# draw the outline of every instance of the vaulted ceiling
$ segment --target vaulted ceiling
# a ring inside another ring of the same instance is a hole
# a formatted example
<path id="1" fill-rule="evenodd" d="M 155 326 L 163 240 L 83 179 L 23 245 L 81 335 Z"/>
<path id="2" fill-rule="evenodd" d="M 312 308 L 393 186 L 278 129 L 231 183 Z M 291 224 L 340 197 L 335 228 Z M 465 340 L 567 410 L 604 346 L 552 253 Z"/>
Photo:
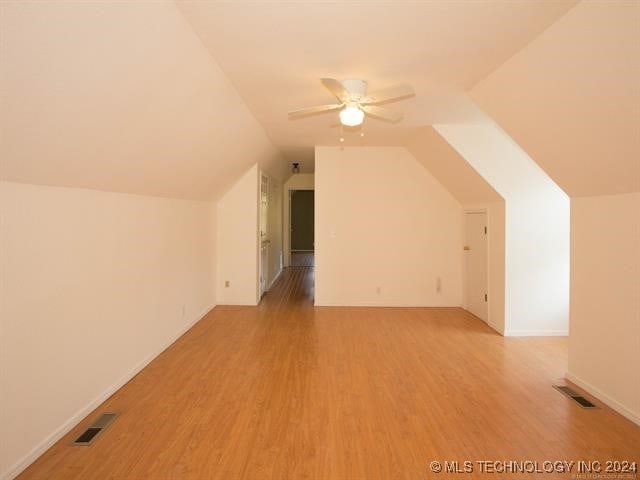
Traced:
<path id="1" fill-rule="evenodd" d="M 495 121 L 572 196 L 640 191 L 640 74 L 640 3 L 617 0 L 604 2 L 565 0 L 542 2 L 538 0 L 458 2 L 332 2 L 235 2 L 171 1 L 83 2 L 61 0 L 49 2 L 0 1 L 0 179 L 15 181 L 197 199 L 215 198 L 255 162 L 281 177 L 288 161 L 302 161 L 303 172 L 312 170 L 314 145 L 335 145 L 343 134 L 347 145 L 405 145 L 463 203 L 496 199 L 496 194 L 429 125 Z M 340 131 L 335 113 L 289 121 L 287 110 L 334 101 L 318 80 L 324 76 L 367 79 L 372 90 L 407 81 L 415 87 L 416 96 L 388 106 L 406 113 L 403 121 L 394 125 L 371 119 L 365 120 L 364 135 Z"/>
<path id="2" fill-rule="evenodd" d="M 501 195 L 497 193 L 489 183 L 482 178 L 470 164 L 431 126 L 421 128 L 419 133 L 406 147 L 421 164 L 463 205 L 470 206 L 503 201 Z"/>
<path id="3" fill-rule="evenodd" d="M 258 161 L 277 170 L 280 156 L 227 77 L 217 65 L 172 1 L 83 2 L 71 1 L 34 2 L 2 1 L 0 5 L 0 178 L 11 181 L 183 198 L 214 199 L 248 168 Z"/>
<path id="4" fill-rule="evenodd" d="M 341 134 L 335 112 L 292 121 L 286 116 L 289 110 L 318 104 L 331 103 L 334 99 L 319 82 L 320 77 L 368 79 L 370 91 L 407 81 L 416 88 L 416 97 L 388 106 L 405 112 L 405 119 L 397 126 L 374 120 L 366 120 L 364 141 L 357 133 L 345 135 L 347 145 L 403 144 L 416 133 L 416 128 L 426 125 L 474 120 L 461 94 L 483 78 L 529 42 L 575 4 L 575 0 L 558 0 L 543 2 L 537 0 L 458 2 L 345 2 L 325 1 L 303 2 L 210 2 L 178 0 L 179 7 L 275 144 L 291 160 L 303 161 L 303 166 L 313 159 L 313 145 L 336 145 Z"/>
<path id="5" fill-rule="evenodd" d="M 640 191 L 640 1 L 582 1 L 524 48 L 475 86 L 470 93 L 474 100 L 488 114 L 571 196 L 616 194 Z"/>

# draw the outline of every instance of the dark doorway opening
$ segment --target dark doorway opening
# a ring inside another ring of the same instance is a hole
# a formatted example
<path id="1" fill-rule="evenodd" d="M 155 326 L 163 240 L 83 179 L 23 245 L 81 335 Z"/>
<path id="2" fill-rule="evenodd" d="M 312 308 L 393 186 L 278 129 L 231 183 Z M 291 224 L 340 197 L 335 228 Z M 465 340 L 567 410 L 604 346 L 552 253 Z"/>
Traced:
<path id="1" fill-rule="evenodd" d="M 291 223 L 290 248 L 292 253 L 297 252 L 314 252 L 314 190 L 293 190 L 291 193 Z"/>

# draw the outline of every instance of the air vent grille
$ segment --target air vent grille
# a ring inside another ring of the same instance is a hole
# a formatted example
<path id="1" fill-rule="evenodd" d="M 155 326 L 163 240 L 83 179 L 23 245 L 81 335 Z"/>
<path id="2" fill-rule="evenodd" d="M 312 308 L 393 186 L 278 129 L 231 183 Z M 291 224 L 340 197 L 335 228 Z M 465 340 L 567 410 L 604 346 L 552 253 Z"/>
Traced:
<path id="1" fill-rule="evenodd" d="M 114 421 L 117 416 L 117 413 L 103 413 L 72 443 L 75 445 L 84 446 L 88 446 Z"/>
<path id="2" fill-rule="evenodd" d="M 594 409 L 598 407 L 587 399 L 567 386 L 557 385 L 552 386 L 557 390 L 573 400 L 581 407 L 587 409 Z"/>

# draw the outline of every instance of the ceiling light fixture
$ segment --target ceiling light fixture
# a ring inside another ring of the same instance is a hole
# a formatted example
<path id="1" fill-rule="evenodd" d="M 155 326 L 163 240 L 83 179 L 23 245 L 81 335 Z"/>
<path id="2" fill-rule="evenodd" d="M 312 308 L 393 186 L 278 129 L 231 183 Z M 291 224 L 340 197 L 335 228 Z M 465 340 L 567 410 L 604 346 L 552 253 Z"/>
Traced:
<path id="1" fill-rule="evenodd" d="M 292 166 L 292 173 L 294 173 L 295 174 L 300 172 L 299 163 L 293 163 Z"/>
<path id="2" fill-rule="evenodd" d="M 354 104 L 350 104 L 340 111 L 339 115 L 340 121 L 343 125 L 351 127 L 357 126 L 363 123 L 365 113 Z"/>

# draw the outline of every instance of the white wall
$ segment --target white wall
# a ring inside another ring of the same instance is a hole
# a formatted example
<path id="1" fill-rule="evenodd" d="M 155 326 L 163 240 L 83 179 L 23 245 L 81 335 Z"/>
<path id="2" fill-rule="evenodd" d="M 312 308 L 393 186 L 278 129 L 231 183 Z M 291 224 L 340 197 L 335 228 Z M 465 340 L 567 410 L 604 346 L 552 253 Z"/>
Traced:
<path id="1" fill-rule="evenodd" d="M 505 201 L 488 204 L 486 205 L 488 213 L 488 235 L 489 263 L 488 267 L 489 297 L 489 325 L 500 333 L 504 334 L 505 330 L 505 254 L 506 228 L 505 223 L 506 219 L 505 206 Z"/>
<path id="2" fill-rule="evenodd" d="M 315 222 L 316 270 L 315 299 L 317 305 L 449 306 L 461 306 L 462 233 L 462 208 L 451 195 L 406 149 L 399 147 L 316 147 L 315 196 L 316 217 Z M 439 278 L 442 291 L 436 291 Z"/>
<path id="3" fill-rule="evenodd" d="M 504 200 L 490 185 L 432 126 L 421 128 L 419 132 L 406 146 L 410 153 L 462 204 L 465 211 L 474 210 L 483 210 L 487 212 L 488 236 L 488 324 L 500 333 L 504 333 L 504 235 L 505 207 Z"/>
<path id="4" fill-rule="evenodd" d="M 504 335 L 566 335 L 568 331 L 569 305 L 569 200 L 565 193 L 499 128 L 491 124 L 471 125 L 436 125 L 436 129 L 491 185 L 505 200 L 505 312 Z"/>
<path id="5" fill-rule="evenodd" d="M 427 170 L 463 205 L 475 205 L 492 203 L 502 201 L 501 197 L 481 175 L 431 126 L 421 128 L 415 137 L 404 145 Z"/>
<path id="6" fill-rule="evenodd" d="M 299 173 L 291 175 L 284 184 L 283 195 L 283 238 L 284 266 L 286 267 L 290 266 L 290 233 L 291 229 L 290 206 L 290 192 L 293 190 L 314 190 L 315 186 L 315 179 L 314 174 Z"/>
<path id="7" fill-rule="evenodd" d="M 572 248 L 571 283 L 571 313 L 568 377 L 624 414 L 637 420 L 640 410 L 638 341 L 640 291 L 638 265 L 638 209 L 637 197 L 640 186 L 640 45 L 638 39 L 638 20 L 640 16 L 640 2 L 623 0 L 581 1 L 525 47 L 471 89 L 471 96 L 571 197 Z"/>
<path id="8" fill-rule="evenodd" d="M 571 203 L 571 248 L 572 261 L 571 272 L 571 315 L 569 345 L 569 370 L 567 377 L 640 425 L 640 193 L 572 198 Z"/>
<path id="9" fill-rule="evenodd" d="M 625 0 L 582 0 L 525 47 L 470 90 L 474 101 L 498 123 L 551 177 L 571 197 L 640 192 L 640 87 L 640 42 L 638 38 L 640 2 Z"/>
<path id="10" fill-rule="evenodd" d="M 62 434 L 79 421 L 210 309 L 214 303 L 214 211 L 210 203 L 101 192 L 88 190 L 0 182 L 0 426 L 0 475 L 12 476 L 31 462 Z"/>
<path id="11" fill-rule="evenodd" d="M 259 182 L 260 178 L 258 165 L 255 164 L 217 201 L 217 239 L 216 243 L 217 251 L 217 304 L 256 305 L 258 301 L 259 289 L 258 278 L 259 242 Z M 229 287 L 225 287 L 226 280 L 230 282 Z"/>

